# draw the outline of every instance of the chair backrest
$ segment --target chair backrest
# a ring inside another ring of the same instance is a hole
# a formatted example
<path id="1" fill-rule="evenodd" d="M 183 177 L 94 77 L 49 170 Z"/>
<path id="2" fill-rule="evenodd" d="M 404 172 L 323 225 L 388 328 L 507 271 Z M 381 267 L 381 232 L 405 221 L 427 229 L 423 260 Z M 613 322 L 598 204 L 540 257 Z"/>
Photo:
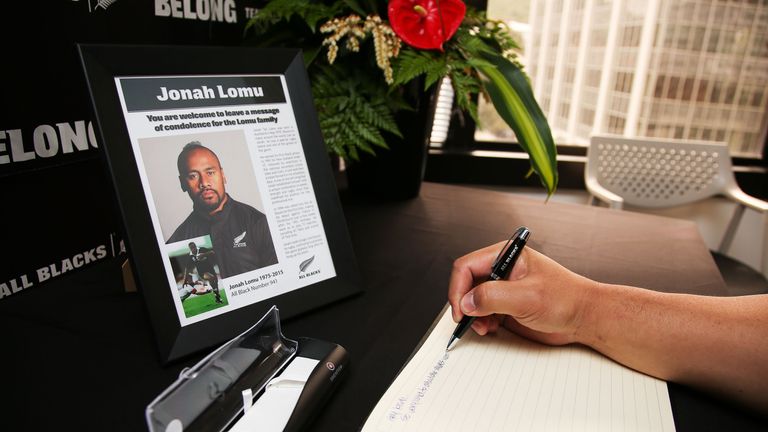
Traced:
<path id="1" fill-rule="evenodd" d="M 732 171 L 731 160 L 727 145 L 722 143 L 657 139 L 642 139 L 605 135 L 591 137 L 585 173 L 585 179 L 589 192 L 598 197 L 614 197 L 612 206 L 620 208 L 622 203 L 643 207 L 668 207 L 690 203 L 723 193 L 736 184 Z"/>

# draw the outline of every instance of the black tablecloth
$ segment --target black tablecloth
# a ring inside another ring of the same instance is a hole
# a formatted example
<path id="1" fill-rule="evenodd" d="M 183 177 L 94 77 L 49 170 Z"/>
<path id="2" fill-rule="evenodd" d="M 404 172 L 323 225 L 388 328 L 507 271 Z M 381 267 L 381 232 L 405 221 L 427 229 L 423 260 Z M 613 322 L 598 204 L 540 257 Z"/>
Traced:
<path id="1" fill-rule="evenodd" d="M 397 202 L 381 202 L 353 196 L 341 197 L 363 282 L 362 293 L 283 322 L 283 333 L 289 337 L 312 337 L 339 343 L 349 351 L 352 361 L 342 384 L 309 429 L 320 431 L 355 431 L 359 428 L 445 304 L 448 278 L 453 260 L 467 252 L 504 239 L 519 225 L 526 224 L 534 233 L 529 244 L 577 272 L 602 281 L 637 285 L 664 291 L 722 295 L 726 292 L 720 276 L 694 224 L 684 221 L 577 205 L 537 201 L 508 194 L 463 187 L 426 183 L 417 199 Z M 176 378 L 181 369 L 200 360 L 202 353 L 162 368 L 155 351 L 153 335 L 140 295 L 123 293 L 119 263 L 108 260 L 0 301 L 0 320 L 3 330 L 3 405 L 0 430 L 145 430 L 144 407 Z M 766 430 L 766 419 L 689 388 L 670 383 L 670 395 L 677 430 Z"/>

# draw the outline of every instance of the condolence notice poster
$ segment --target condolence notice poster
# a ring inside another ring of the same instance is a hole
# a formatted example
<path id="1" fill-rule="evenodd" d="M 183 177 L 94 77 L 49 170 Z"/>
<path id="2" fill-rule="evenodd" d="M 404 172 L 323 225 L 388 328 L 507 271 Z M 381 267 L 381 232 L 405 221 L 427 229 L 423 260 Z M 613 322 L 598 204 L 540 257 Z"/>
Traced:
<path id="1" fill-rule="evenodd" d="M 154 229 L 155 240 L 163 252 L 168 286 L 150 289 L 171 289 L 180 323 L 185 326 L 331 278 L 336 274 L 299 134 L 284 75 L 250 75 L 246 76 L 202 76 L 116 77 L 115 81 Z"/>

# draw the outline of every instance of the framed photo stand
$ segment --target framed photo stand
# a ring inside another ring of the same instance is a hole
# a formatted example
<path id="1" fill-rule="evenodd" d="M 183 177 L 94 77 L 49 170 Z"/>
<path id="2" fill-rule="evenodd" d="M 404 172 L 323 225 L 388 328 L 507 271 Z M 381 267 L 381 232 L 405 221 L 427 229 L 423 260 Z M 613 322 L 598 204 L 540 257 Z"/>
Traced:
<path id="1" fill-rule="evenodd" d="M 82 44 L 78 46 L 100 132 L 101 145 L 114 185 L 136 283 L 145 301 L 164 363 L 228 340 L 245 330 L 274 305 L 285 319 L 360 291 L 360 280 L 327 152 L 323 143 L 300 50 L 235 47 L 128 46 Z"/>

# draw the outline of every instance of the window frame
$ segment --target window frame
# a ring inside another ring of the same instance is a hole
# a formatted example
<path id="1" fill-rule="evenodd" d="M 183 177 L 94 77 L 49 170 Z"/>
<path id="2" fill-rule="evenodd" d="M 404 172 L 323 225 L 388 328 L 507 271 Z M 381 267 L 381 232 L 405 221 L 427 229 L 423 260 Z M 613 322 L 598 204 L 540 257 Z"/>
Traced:
<path id="1" fill-rule="evenodd" d="M 476 125 L 472 118 L 454 107 L 451 117 L 446 140 L 441 145 L 429 144 L 425 175 L 425 180 L 430 181 L 449 183 L 484 184 L 517 187 L 542 187 L 536 175 L 526 176 L 530 168 L 529 157 L 518 143 L 485 141 L 479 141 L 474 138 Z M 733 157 L 732 162 L 737 182 L 746 193 L 761 199 L 768 199 L 768 138 L 765 139 L 762 159 L 753 158 Z M 584 170 L 587 152 L 587 147 L 575 144 L 556 143 L 559 181 L 558 189 L 586 189 L 584 182 Z"/>

